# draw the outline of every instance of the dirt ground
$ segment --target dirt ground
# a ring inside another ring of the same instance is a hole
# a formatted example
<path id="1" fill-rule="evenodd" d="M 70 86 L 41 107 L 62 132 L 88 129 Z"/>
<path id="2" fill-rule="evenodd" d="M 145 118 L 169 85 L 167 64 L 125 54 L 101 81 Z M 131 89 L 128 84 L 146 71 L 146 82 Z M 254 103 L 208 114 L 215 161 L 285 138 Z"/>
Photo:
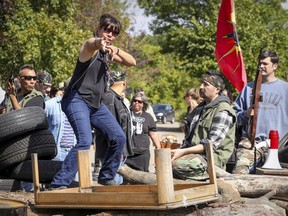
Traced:
<path id="1" fill-rule="evenodd" d="M 29 193 L 21 191 L 13 192 L 4 191 L 0 190 L 0 198 L 3 199 L 14 200 L 23 202 L 27 204 L 27 216 L 34 216 L 39 215 L 34 213 L 31 210 L 31 206 L 35 205 L 34 204 L 34 193 Z"/>

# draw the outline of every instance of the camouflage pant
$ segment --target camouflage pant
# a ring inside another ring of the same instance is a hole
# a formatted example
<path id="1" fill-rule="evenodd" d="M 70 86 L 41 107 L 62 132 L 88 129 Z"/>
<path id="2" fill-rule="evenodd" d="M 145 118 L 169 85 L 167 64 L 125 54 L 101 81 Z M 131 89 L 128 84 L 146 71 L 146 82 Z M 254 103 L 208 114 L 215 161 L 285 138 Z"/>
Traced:
<path id="1" fill-rule="evenodd" d="M 254 165 L 254 149 L 251 149 L 251 144 L 249 140 L 247 139 L 243 139 L 245 140 L 241 140 L 236 151 L 236 164 L 232 172 L 232 174 L 248 174 L 252 172 Z M 265 154 L 266 150 L 261 148 L 257 150 L 256 151 L 256 164 L 257 166 L 261 166 L 262 165 L 265 158 Z"/>
<path id="2" fill-rule="evenodd" d="M 186 179 L 201 180 L 205 180 L 209 178 L 208 174 L 207 173 L 207 163 L 203 156 L 202 156 L 198 154 L 189 154 L 184 156 L 183 156 L 174 161 L 173 160 L 172 167 L 173 173 L 175 178 Z"/>

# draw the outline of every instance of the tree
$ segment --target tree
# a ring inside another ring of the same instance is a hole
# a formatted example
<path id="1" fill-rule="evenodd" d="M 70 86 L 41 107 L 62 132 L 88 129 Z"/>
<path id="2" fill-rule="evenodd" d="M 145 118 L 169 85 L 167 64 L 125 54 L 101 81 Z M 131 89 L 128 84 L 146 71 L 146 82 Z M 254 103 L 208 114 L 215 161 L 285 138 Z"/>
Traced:
<path id="1" fill-rule="evenodd" d="M 28 63 L 33 64 L 36 70 L 44 69 L 51 73 L 56 83 L 68 77 L 72 72 L 74 67 L 74 63 L 77 56 L 80 44 L 86 37 L 87 32 L 79 30 L 73 21 L 72 16 L 75 9 L 71 1 L 46 1 L 26 0 L 12 1 L 4 0 L 1 5 L 10 5 L 4 9 L 1 18 L 1 28 L 3 31 L 1 36 L 0 59 L 1 68 L 0 72 L 5 78 L 12 65 L 12 61 L 16 60 L 18 64 L 18 68 L 22 65 Z"/>
<path id="2" fill-rule="evenodd" d="M 118 67 L 127 72 L 128 78 L 128 86 L 133 88 L 142 87 L 147 95 L 150 103 L 172 103 L 176 109 L 184 109 L 183 97 L 179 97 L 179 95 L 184 95 L 183 90 L 187 81 L 186 77 L 182 75 L 184 72 L 182 68 L 178 66 L 182 64 L 178 58 L 172 53 L 163 54 L 162 49 L 158 44 L 156 38 L 148 35 L 143 34 L 130 40 L 131 51 L 137 62 L 137 66 L 130 68 Z"/>
<path id="3" fill-rule="evenodd" d="M 218 68 L 214 55 L 216 26 L 220 4 L 220 1 L 208 1 L 198 0 L 192 1 L 186 0 L 180 1 L 138 0 L 140 7 L 145 9 L 146 15 L 152 15 L 156 18 L 151 26 L 155 36 L 159 36 L 158 41 L 162 49 L 162 53 L 173 53 L 181 59 L 186 76 L 194 77 L 198 79 L 202 76 L 202 72 L 212 68 Z M 252 80 L 255 74 L 257 63 L 257 58 L 260 48 L 276 50 L 281 60 L 281 66 L 279 71 L 287 71 L 288 67 L 287 63 L 288 33 L 287 25 L 288 15 L 285 10 L 281 7 L 280 0 L 264 0 L 258 1 L 246 0 L 236 1 L 235 4 L 236 16 L 238 35 L 243 53 L 243 57 L 248 75 L 248 80 Z M 278 76 L 285 79 L 284 73 L 279 72 Z"/>

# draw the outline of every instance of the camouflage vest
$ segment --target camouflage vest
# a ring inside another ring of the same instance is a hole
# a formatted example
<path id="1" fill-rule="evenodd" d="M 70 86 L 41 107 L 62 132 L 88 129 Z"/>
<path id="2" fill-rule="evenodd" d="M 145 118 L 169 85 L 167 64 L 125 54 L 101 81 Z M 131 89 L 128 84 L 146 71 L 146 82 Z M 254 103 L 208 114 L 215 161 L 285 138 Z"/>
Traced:
<path id="1" fill-rule="evenodd" d="M 19 101 L 18 102 L 21 106 L 22 108 L 25 107 L 26 103 L 32 98 L 36 96 L 42 96 L 43 98 L 43 94 L 40 92 L 34 89 L 32 91 Z M 7 106 L 7 112 L 9 112 L 13 110 L 14 110 L 10 99 L 9 100 Z M 18 96 L 17 99 L 18 101 Z"/>
<path id="2" fill-rule="evenodd" d="M 200 117 L 198 121 L 194 131 L 194 135 L 192 138 L 192 146 L 198 144 L 199 144 L 201 139 L 207 138 L 208 134 L 211 129 L 212 121 L 215 115 L 219 112 L 225 110 L 229 112 L 233 117 L 233 122 L 226 136 L 222 142 L 218 147 L 217 149 L 214 149 L 214 157 L 215 165 L 221 168 L 225 168 L 226 164 L 228 161 L 232 153 L 234 148 L 235 136 L 235 126 L 236 118 L 235 113 L 231 106 L 227 103 L 226 102 L 222 102 L 210 108 L 203 112 Z"/>

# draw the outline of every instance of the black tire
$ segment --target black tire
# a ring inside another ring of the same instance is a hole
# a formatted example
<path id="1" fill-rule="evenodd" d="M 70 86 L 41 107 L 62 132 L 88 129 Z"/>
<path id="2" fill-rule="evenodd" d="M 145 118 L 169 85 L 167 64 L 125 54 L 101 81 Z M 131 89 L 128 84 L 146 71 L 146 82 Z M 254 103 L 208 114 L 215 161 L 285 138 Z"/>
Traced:
<path id="1" fill-rule="evenodd" d="M 163 116 L 162 123 L 165 124 L 166 124 L 167 120 L 166 116 Z"/>
<path id="2" fill-rule="evenodd" d="M 22 136 L 20 136 L 5 142 L 0 145 L 0 170 L 3 170 L 9 167 L 22 162 L 22 161 L 31 159 L 31 153 L 37 153 L 39 159 L 52 159 L 56 156 L 57 152 L 57 148 L 52 133 L 48 130 L 38 130 Z"/>
<path id="3" fill-rule="evenodd" d="M 279 142 L 279 146 L 278 153 L 279 161 L 283 163 L 288 163 L 288 133 L 286 133 L 286 134 Z"/>
<path id="4" fill-rule="evenodd" d="M 0 190 L 13 192 L 17 191 L 22 190 L 21 183 L 22 182 L 12 179 L 0 179 Z"/>
<path id="5" fill-rule="evenodd" d="M 48 127 L 48 121 L 45 112 L 41 107 L 35 107 L 28 107 L 13 111 L 0 115 L 0 144 L 2 145 L 5 141 L 17 136 L 19 136 L 33 130 L 47 129 Z"/>
<path id="6" fill-rule="evenodd" d="M 32 167 L 32 161 L 30 160 L 25 160 L 19 164 L 10 168 L 5 170 L 5 176 L 7 176 L 10 178 L 15 179 L 21 181 L 29 182 L 33 182 Z M 43 160 L 38 160 L 39 180 L 40 183 L 50 183 L 53 179 L 56 173 L 61 169 L 63 161 Z"/>
<path id="7" fill-rule="evenodd" d="M 175 117 L 173 116 L 171 120 L 171 124 L 173 124 L 175 121 Z"/>

